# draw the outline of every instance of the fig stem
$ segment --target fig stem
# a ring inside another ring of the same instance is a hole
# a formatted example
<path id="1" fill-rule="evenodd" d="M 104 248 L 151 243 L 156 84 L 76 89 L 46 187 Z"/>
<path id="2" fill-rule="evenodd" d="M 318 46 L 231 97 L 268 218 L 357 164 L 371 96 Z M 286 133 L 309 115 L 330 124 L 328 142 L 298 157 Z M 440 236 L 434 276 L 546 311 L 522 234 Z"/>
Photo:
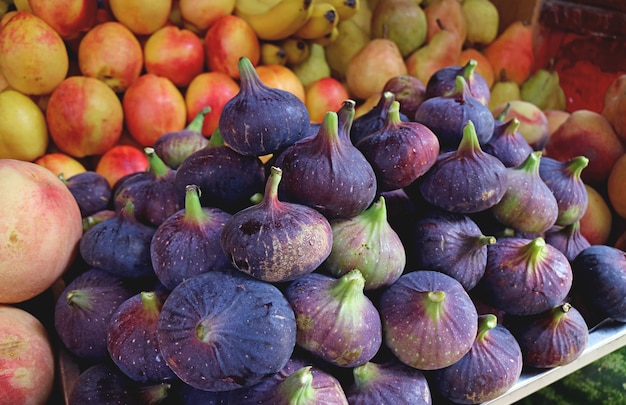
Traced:
<path id="1" fill-rule="evenodd" d="M 280 390 L 283 395 L 283 398 L 288 399 L 290 404 L 306 404 L 311 403 L 315 398 L 315 390 L 312 385 L 313 381 L 313 376 L 311 372 L 311 366 L 306 366 L 297 370 L 280 383 Z"/>
<path id="2" fill-rule="evenodd" d="M 496 118 L 497 121 L 504 121 L 505 118 L 510 110 L 511 106 L 511 103 L 506 103 L 506 104 L 504 108 L 498 115 Z"/>
<path id="3" fill-rule="evenodd" d="M 152 314 L 157 318 L 160 313 L 162 305 L 161 301 L 158 298 L 157 294 L 153 291 L 142 291 L 140 294 L 142 305 L 143 303 L 143 309 L 146 314 Z"/>
<path id="4" fill-rule="evenodd" d="M 535 151 L 530 153 L 528 157 L 519 165 L 512 170 L 520 170 L 539 176 L 539 170 L 540 160 L 542 153 L 541 151 Z"/>
<path id="5" fill-rule="evenodd" d="M 211 112 L 211 108 L 210 106 L 206 106 L 200 110 L 188 125 L 185 130 L 188 130 L 196 132 L 202 132 L 202 128 L 204 121 L 205 115 Z"/>
<path id="6" fill-rule="evenodd" d="M 482 340 L 488 335 L 489 331 L 496 327 L 498 323 L 497 316 L 493 314 L 480 315 L 479 320 L 478 331 L 477 336 L 477 340 Z"/>
<path id="7" fill-rule="evenodd" d="M 400 103 L 396 100 L 394 100 L 391 104 L 388 111 L 387 116 L 385 123 L 385 126 L 395 125 L 399 125 L 401 123 L 400 112 Z"/>
<path id="8" fill-rule="evenodd" d="M 462 76 L 469 82 L 470 79 L 474 73 L 478 64 L 478 62 L 474 59 L 469 59 L 462 69 Z"/>
<path id="9" fill-rule="evenodd" d="M 470 120 L 468 120 L 463 129 L 463 136 L 455 154 L 460 157 L 465 156 L 469 156 L 473 155 L 477 152 L 482 151 L 473 122 Z"/>
<path id="10" fill-rule="evenodd" d="M 131 198 L 126 198 L 122 207 L 120 210 L 120 214 L 124 219 L 129 220 L 134 220 L 136 219 L 135 214 L 135 206 Z"/>
<path id="11" fill-rule="evenodd" d="M 386 202 L 384 196 L 381 195 L 372 205 L 360 214 L 361 218 L 365 219 L 366 223 L 370 224 L 373 229 L 370 233 L 373 237 L 377 234 L 376 230 L 379 226 L 383 226 L 387 224 L 387 215 Z"/>
<path id="12" fill-rule="evenodd" d="M 505 133 L 511 135 L 516 134 L 514 133 L 519 130 L 520 122 L 518 118 L 514 117 L 510 121 L 508 125 L 505 130 Z"/>
<path id="13" fill-rule="evenodd" d="M 437 290 L 439 291 L 429 291 L 427 294 L 427 301 L 425 304 L 426 313 L 432 320 L 437 321 L 439 320 L 443 311 L 443 302 L 445 301 L 446 293 L 443 291 Z"/>
<path id="14" fill-rule="evenodd" d="M 492 245 L 496 243 L 496 238 L 493 236 L 487 236 L 483 235 L 478 238 L 478 242 L 481 246 Z"/>
<path id="15" fill-rule="evenodd" d="M 348 272 L 335 281 L 329 292 L 340 304 L 339 312 L 343 312 L 344 307 L 349 313 L 353 313 L 355 303 L 359 302 L 362 298 L 365 285 L 365 278 L 359 269 L 353 269 Z"/>
<path id="16" fill-rule="evenodd" d="M 200 199 L 201 191 L 197 185 L 192 184 L 185 187 L 185 210 L 184 217 L 187 222 L 192 223 L 200 223 L 204 221 L 207 217 L 206 213 L 201 205 Z"/>
<path id="17" fill-rule="evenodd" d="M 255 86 L 264 85 L 254 66 L 248 57 L 242 56 L 238 62 L 238 68 L 240 75 L 240 82 L 241 90 L 244 94 L 253 91 Z"/>
<path id="18" fill-rule="evenodd" d="M 366 387 L 379 376 L 379 368 L 378 364 L 371 362 L 366 362 L 365 364 L 358 366 L 353 369 L 353 373 L 354 379 L 356 386 L 361 387 Z"/>
<path id="19" fill-rule="evenodd" d="M 526 255 L 529 265 L 528 269 L 531 271 L 534 271 L 547 254 L 546 248 L 546 244 L 545 240 L 541 237 L 536 237 L 530 241 L 527 245 L 522 248 Z"/>
<path id="20" fill-rule="evenodd" d="M 350 133 L 355 114 L 355 101 L 348 99 L 343 102 L 341 107 L 337 113 L 338 121 L 338 129 L 339 135 L 344 141 L 350 142 Z"/>
<path id="21" fill-rule="evenodd" d="M 282 169 L 275 166 L 270 167 L 270 174 L 265 189 L 265 193 L 263 199 L 265 201 L 278 201 L 278 189 L 280 182 L 282 178 Z"/>
<path id="22" fill-rule="evenodd" d="M 221 133 L 217 127 L 214 132 L 212 134 L 207 145 L 207 146 L 211 147 L 218 146 L 224 146 L 224 142 Z"/>
<path id="23" fill-rule="evenodd" d="M 69 290 L 66 295 L 66 300 L 69 306 L 73 307 L 84 308 L 88 308 L 90 303 L 89 296 L 85 291 L 78 289 L 74 290 Z"/>
<path id="24" fill-rule="evenodd" d="M 153 147 L 149 147 L 144 148 L 144 152 L 148 160 L 149 164 L 149 168 L 150 172 L 154 174 L 156 178 L 160 178 L 166 175 L 170 172 L 170 169 L 156 153 Z"/>
<path id="25" fill-rule="evenodd" d="M 583 169 L 587 167 L 589 163 L 589 159 L 585 156 L 581 155 L 573 158 L 566 164 L 566 169 L 570 176 L 576 180 L 580 180 Z"/>

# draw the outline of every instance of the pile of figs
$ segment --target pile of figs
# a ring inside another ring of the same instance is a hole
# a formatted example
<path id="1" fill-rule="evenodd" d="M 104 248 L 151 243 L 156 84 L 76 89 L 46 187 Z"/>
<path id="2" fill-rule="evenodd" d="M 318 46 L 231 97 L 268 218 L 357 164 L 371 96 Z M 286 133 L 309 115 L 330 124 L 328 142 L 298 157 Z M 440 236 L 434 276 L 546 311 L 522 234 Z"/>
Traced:
<path id="1" fill-rule="evenodd" d="M 81 208 L 85 225 L 75 266 L 66 275 L 66 286 L 55 305 L 55 328 L 61 342 L 82 368 L 71 394 L 70 404 L 387 404 L 480 403 L 498 397 L 512 387 L 525 367 L 545 369 L 573 362 L 586 347 L 590 328 L 603 318 L 626 322 L 626 255 L 612 246 L 590 246 L 578 229 L 587 205 L 586 191 L 580 175 L 589 161 L 583 156 L 563 162 L 543 157 L 517 131 L 519 122 L 493 117 L 487 108 L 489 94 L 470 65 L 445 68 L 428 82 L 426 98 L 409 117 L 391 92 L 385 92 L 374 109 L 355 119 L 355 102 L 347 99 L 338 111 L 328 111 L 321 125 L 310 124 L 305 105 L 289 93 L 263 85 L 249 59 L 240 59 L 241 91 L 225 105 L 218 128 L 207 142 L 195 131 L 165 134 L 146 154 L 150 163 L 146 171 L 127 175 L 112 186 L 85 173 L 66 180 Z"/>

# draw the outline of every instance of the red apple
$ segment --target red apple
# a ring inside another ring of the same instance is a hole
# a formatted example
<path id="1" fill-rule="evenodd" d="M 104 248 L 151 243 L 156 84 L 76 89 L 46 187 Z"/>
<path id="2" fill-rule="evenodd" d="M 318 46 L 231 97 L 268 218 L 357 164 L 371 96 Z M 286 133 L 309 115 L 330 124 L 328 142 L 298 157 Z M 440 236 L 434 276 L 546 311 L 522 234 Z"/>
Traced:
<path id="1" fill-rule="evenodd" d="M 66 154 L 58 152 L 51 152 L 53 153 L 48 153 L 37 159 L 33 162 L 46 168 L 57 176 L 62 175 L 67 179 L 76 174 L 87 171 L 85 167 L 81 162 Z"/>
<path id="2" fill-rule="evenodd" d="M 29 95 L 41 95 L 50 94 L 66 77 L 69 67 L 69 56 L 62 38 L 52 27 L 40 18 L 26 11 L 18 11 L 9 19 L 5 22 L 0 32 L 0 71 L 11 87 L 16 90 Z"/>
<path id="3" fill-rule="evenodd" d="M 592 185 L 600 185 L 605 183 L 614 164 L 625 152 L 624 146 L 608 121 L 599 113 L 588 110 L 578 110 L 571 113 L 567 119 L 550 137 L 545 148 L 545 155 L 561 161 L 565 161 L 577 156 L 584 155 L 589 159 L 589 163 L 580 176 L 584 181 Z"/>
<path id="4" fill-rule="evenodd" d="M 593 187 L 586 185 L 588 196 L 588 207 L 580 222 L 580 232 L 588 241 L 591 245 L 598 245 L 607 243 L 611 233 L 613 221 L 612 213 L 606 199 Z"/>
<path id="5" fill-rule="evenodd" d="M 306 105 L 309 112 L 311 122 L 316 123 L 321 123 L 326 113 L 330 111 L 338 111 L 341 107 L 343 102 L 349 98 L 348 92 L 341 82 L 331 77 L 326 77 L 313 82 L 305 90 L 305 95 Z"/>
<path id="6" fill-rule="evenodd" d="M 108 0 L 109 7 L 113 15 L 116 19 L 127 27 L 134 33 L 138 35 L 149 35 L 156 31 L 167 23 L 172 7 L 172 0 Z"/>
<path id="7" fill-rule="evenodd" d="M 170 79 L 176 86 L 183 87 L 188 86 L 192 79 L 203 71 L 205 62 L 204 47 L 201 39 L 193 32 L 187 29 L 182 29 L 173 25 L 169 25 L 158 30 L 149 37 L 144 46 L 144 62 L 146 71 Z"/>
<path id="8" fill-rule="evenodd" d="M 68 269 L 76 254 L 79 241 L 82 235 L 82 220 L 79 208 L 75 199 L 65 184 L 48 169 L 31 162 L 9 159 L 0 159 L 0 234 L 0 303 L 18 303 L 34 297 L 47 289 Z"/>
<path id="9" fill-rule="evenodd" d="M 72 39 L 87 31 L 93 27 L 95 23 L 98 6 L 97 0 L 58 0 L 53 2 L 48 0 L 29 0 L 29 4 L 32 10 L 32 13 L 48 23 L 64 40 Z"/>
<path id="10" fill-rule="evenodd" d="M 218 126 L 219 118 L 225 104 L 235 95 L 239 92 L 239 84 L 227 74 L 218 72 L 204 72 L 195 77 L 191 82 L 188 87 L 185 94 L 185 101 L 187 109 L 187 121 L 191 122 L 196 115 L 204 108 L 209 106 L 212 110 L 204 116 L 202 132 L 205 136 L 210 136 Z"/>
<path id="11" fill-rule="evenodd" d="M 144 151 L 129 145 L 116 145 L 100 156 L 96 165 L 95 171 L 104 176 L 112 187 L 122 177 L 128 174 L 145 171 L 149 164 Z"/>
<path id="12" fill-rule="evenodd" d="M 179 5 L 181 16 L 186 25 L 191 25 L 196 32 L 204 32 L 218 19 L 223 16 L 232 14 L 235 6 L 236 0 L 179 0 Z"/>
<path id="13" fill-rule="evenodd" d="M 26 310 L 11 305 L 0 305 L 0 365 L 0 404 L 46 404 L 51 396 L 55 379 L 55 364 L 53 348 L 46 329 L 38 319 Z"/>
<path id="14" fill-rule="evenodd" d="M 136 36 L 125 26 L 118 22 L 112 21 L 97 25 L 85 34 L 78 47 L 78 63 L 82 75 L 99 79 L 108 85 L 116 92 L 123 92 L 140 76 L 143 66 L 143 51 L 140 43 Z"/>
<path id="15" fill-rule="evenodd" d="M 239 79 L 238 61 L 241 57 L 246 56 L 255 67 L 260 59 L 260 46 L 259 41 L 255 33 L 247 22 L 240 18 L 234 15 L 226 15 L 215 21 L 205 35 L 205 54 L 208 68 L 212 71 L 227 73 L 231 78 Z"/>
<path id="16" fill-rule="evenodd" d="M 63 81 L 52 94 L 48 102 L 46 113 L 46 118 L 50 135 L 55 144 L 61 151 L 78 158 L 93 155 L 101 155 L 117 143 L 122 131 L 124 120 L 122 105 L 114 91 L 103 82 L 95 78 L 79 76 L 72 76 Z"/>

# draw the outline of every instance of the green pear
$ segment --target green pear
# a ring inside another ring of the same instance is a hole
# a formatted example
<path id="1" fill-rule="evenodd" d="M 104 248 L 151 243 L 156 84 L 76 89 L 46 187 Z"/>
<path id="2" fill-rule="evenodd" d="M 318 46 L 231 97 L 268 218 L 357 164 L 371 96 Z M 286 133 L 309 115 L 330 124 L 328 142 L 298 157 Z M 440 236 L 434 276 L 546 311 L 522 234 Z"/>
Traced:
<path id="1" fill-rule="evenodd" d="M 564 92 L 560 85 L 558 72 L 550 68 L 541 68 L 528 77 L 520 87 L 520 99 L 534 104 L 542 110 L 565 110 L 566 102 Z"/>
<path id="2" fill-rule="evenodd" d="M 326 59 L 331 69 L 332 75 L 339 80 L 344 80 L 345 78 L 348 64 L 354 55 L 370 42 L 370 37 L 354 20 L 348 19 L 338 23 L 339 36 L 332 42 L 325 47 Z"/>
<path id="3" fill-rule="evenodd" d="M 387 0 L 383 1 L 379 1 L 372 13 L 371 28 L 371 38 L 386 38 L 391 40 L 396 43 L 403 57 L 407 56 L 425 43 L 428 28 L 426 16 L 422 8 L 413 0 Z"/>
<path id="4" fill-rule="evenodd" d="M 331 75 L 331 69 L 326 59 L 325 50 L 324 46 L 311 42 L 309 56 L 304 61 L 291 67 L 292 70 L 300 80 L 305 88 L 310 84 L 320 79 Z"/>
<path id="5" fill-rule="evenodd" d="M 466 42 L 471 46 L 478 44 L 487 45 L 495 39 L 498 33 L 499 25 L 499 12 L 496 6 L 488 0 L 463 0 L 461 5 L 464 17 L 467 22 Z"/>
<path id="6" fill-rule="evenodd" d="M 493 112 L 495 109 L 512 101 L 521 99 L 520 90 L 520 86 L 514 81 L 507 78 L 505 72 L 501 70 L 499 79 L 493 85 L 491 89 L 490 101 L 488 106 L 489 110 Z"/>

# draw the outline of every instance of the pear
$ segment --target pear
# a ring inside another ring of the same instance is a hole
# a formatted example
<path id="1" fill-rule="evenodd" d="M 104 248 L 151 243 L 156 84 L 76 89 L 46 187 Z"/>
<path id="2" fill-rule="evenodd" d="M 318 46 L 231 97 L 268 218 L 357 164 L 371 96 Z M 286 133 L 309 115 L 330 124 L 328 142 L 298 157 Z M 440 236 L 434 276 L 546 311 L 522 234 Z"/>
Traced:
<path id="1" fill-rule="evenodd" d="M 457 34 L 462 43 L 464 43 L 467 35 L 467 27 L 468 23 L 464 17 L 460 0 L 432 0 L 422 7 L 426 16 L 428 29 L 427 30 L 426 42 L 430 42 L 436 33 L 442 29 L 440 24 L 436 21 L 441 20 L 446 29 Z"/>
<path id="2" fill-rule="evenodd" d="M 486 45 L 492 42 L 497 37 L 499 26 L 499 12 L 496 6 L 490 0 L 463 0 L 461 4 L 462 11 L 466 22 L 466 43 L 472 46 L 479 44 Z"/>
<path id="3" fill-rule="evenodd" d="M 322 78 L 329 77 L 331 76 L 331 69 L 326 59 L 325 52 L 325 47 L 316 43 L 311 43 L 309 56 L 302 62 L 293 66 L 292 65 L 292 70 L 300 80 L 305 88 L 310 84 Z"/>
<path id="4" fill-rule="evenodd" d="M 374 8 L 370 6 L 369 2 L 365 0 L 361 0 L 357 12 L 349 19 L 354 22 L 364 31 L 365 31 L 369 37 L 371 33 L 371 26 L 372 12 Z"/>
<path id="5" fill-rule="evenodd" d="M 426 15 L 421 7 L 413 0 L 388 0 L 378 2 L 378 3 L 372 14 L 371 25 L 371 38 L 386 38 L 394 41 L 400 50 L 403 57 L 405 57 L 423 45 L 426 39 L 427 25 Z"/>
<path id="6" fill-rule="evenodd" d="M 352 57 L 370 42 L 370 35 L 365 31 L 352 18 L 338 23 L 337 27 L 339 31 L 339 36 L 332 42 L 325 47 L 326 60 L 331 69 L 332 76 L 340 80 L 345 79 L 348 64 Z"/>
<path id="7" fill-rule="evenodd" d="M 542 110 L 565 110 L 566 106 L 566 100 L 564 92 L 560 84 L 558 72 L 551 67 L 537 69 L 534 73 L 529 76 L 520 87 L 520 96 L 521 100 L 528 101 L 534 104 Z"/>
<path id="8" fill-rule="evenodd" d="M 364 100 L 373 95 L 381 92 L 387 81 L 396 76 L 407 74 L 407 68 L 401 53 L 396 43 L 389 39 L 383 38 L 377 38 L 372 40 L 366 45 L 349 61 L 346 72 L 346 84 L 350 94 L 359 99 Z"/>
<path id="9" fill-rule="evenodd" d="M 500 106 L 512 101 L 521 99 L 521 95 L 520 86 L 514 81 L 508 79 L 504 70 L 501 70 L 500 77 L 493 85 L 491 89 L 491 95 L 488 107 L 491 111 Z"/>

